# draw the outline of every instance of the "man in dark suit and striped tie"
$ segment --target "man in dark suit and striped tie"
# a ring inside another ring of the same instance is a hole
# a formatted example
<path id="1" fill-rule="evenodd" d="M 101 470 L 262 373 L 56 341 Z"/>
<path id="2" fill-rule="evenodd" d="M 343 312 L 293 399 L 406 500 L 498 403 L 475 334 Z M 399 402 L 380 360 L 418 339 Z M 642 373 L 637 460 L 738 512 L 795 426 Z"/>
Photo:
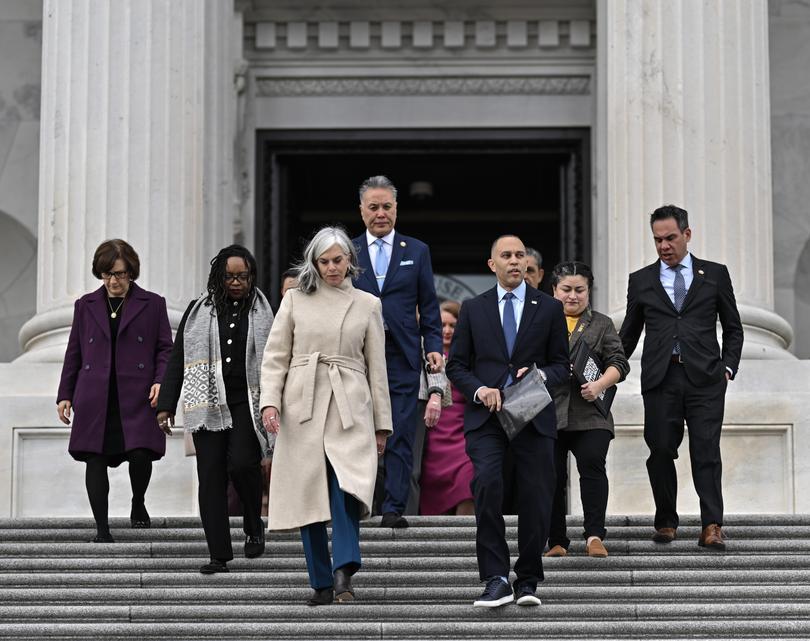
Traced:
<path id="1" fill-rule="evenodd" d="M 729 274 L 725 265 L 699 259 L 688 252 L 687 245 L 691 238 L 687 211 L 672 205 L 666 205 L 655 210 L 649 218 L 659 260 L 629 276 L 626 314 L 620 333 L 625 353 L 629 357 L 636 347 L 642 330 L 646 331 L 641 361 L 641 387 L 645 411 L 644 436 L 650 451 L 647 466 L 656 508 L 654 542 L 668 543 L 675 539 L 679 522 L 677 511 L 677 476 L 674 463 L 684 432 L 684 422 L 688 425 L 690 455 L 694 485 L 700 500 L 702 531 L 697 544 L 708 549 L 724 550 L 720 441 L 727 383 L 737 374 L 743 343 L 743 330 Z M 716 325 L 719 318 L 722 329 L 722 352 L 717 340 Z"/>

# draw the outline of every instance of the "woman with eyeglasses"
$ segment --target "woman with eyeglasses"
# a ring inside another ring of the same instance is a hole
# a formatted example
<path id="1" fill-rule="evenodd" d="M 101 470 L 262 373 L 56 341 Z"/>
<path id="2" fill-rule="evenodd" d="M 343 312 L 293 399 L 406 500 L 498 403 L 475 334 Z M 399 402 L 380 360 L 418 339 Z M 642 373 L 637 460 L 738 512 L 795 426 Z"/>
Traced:
<path id="1" fill-rule="evenodd" d="M 233 559 L 228 508 L 228 480 L 232 480 L 243 506 L 244 554 L 248 559 L 260 556 L 265 549 L 264 524 L 261 518 L 262 484 L 260 461 L 271 456 L 275 437 L 269 436 L 262 425 L 259 406 L 261 357 L 274 319 L 268 300 L 256 286 L 257 262 L 247 249 L 237 244 L 223 249 L 212 259 L 206 294 L 190 303 L 181 321 L 158 401 L 158 423 L 168 431 L 173 426 L 175 409 L 182 394 L 184 430 L 192 434 L 197 461 L 200 514 L 211 560 L 199 569 L 202 574 L 228 572 L 227 562 Z"/>
<path id="2" fill-rule="evenodd" d="M 547 556 L 566 556 L 570 542 L 566 534 L 566 497 L 568 452 L 574 454 L 580 478 L 580 492 L 584 515 L 584 535 L 587 556 L 600 558 L 609 555 L 603 543 L 606 535 L 605 519 L 608 497 L 608 482 L 605 465 L 609 445 L 614 436 L 614 425 L 612 415 L 603 416 L 593 403 L 603 392 L 625 379 L 630 369 L 621 341 L 610 318 L 590 308 L 590 295 L 593 285 L 593 274 L 589 266 L 581 262 L 570 261 L 556 264 L 551 276 L 553 295 L 564 305 L 569 337 L 569 352 L 573 358 L 577 349 L 586 346 L 601 362 L 604 373 L 596 380 L 581 385 L 573 375 L 569 384 L 553 388 L 552 393 L 556 408 L 558 436 L 555 447 L 557 482 L 552 511 Z"/>
<path id="3" fill-rule="evenodd" d="M 148 528 L 152 524 L 144 502 L 152 470 L 152 463 L 165 455 L 165 435 L 158 425 L 155 409 L 162 379 L 172 347 L 172 337 L 164 298 L 141 288 L 136 283 L 140 269 L 139 256 L 128 243 L 120 239 L 104 241 L 96 250 L 92 263 L 92 274 L 102 281 L 102 287 L 77 299 L 57 397 L 58 418 L 71 428 L 69 451 L 73 458 L 86 463 L 85 484 L 97 531 L 93 543 L 114 543 L 108 523 L 109 467 L 117 467 L 127 460 L 132 491 L 130 522 L 132 528 Z"/>

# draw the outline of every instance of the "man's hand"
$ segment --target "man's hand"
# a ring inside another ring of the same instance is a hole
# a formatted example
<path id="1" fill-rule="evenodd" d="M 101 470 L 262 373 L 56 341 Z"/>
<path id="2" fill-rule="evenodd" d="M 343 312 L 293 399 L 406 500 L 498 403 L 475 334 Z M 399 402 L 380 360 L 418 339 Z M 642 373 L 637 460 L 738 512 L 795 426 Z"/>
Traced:
<path id="1" fill-rule="evenodd" d="M 262 421 L 265 428 L 269 433 L 278 434 L 280 429 L 279 413 L 277 408 L 273 406 L 267 406 L 262 411 Z"/>
<path id="2" fill-rule="evenodd" d="M 443 358 L 441 354 L 437 352 L 431 352 L 426 354 L 426 358 L 430 366 L 433 373 L 436 373 L 442 371 L 444 364 Z"/>
<path id="3" fill-rule="evenodd" d="M 501 391 L 496 388 L 483 387 L 478 392 L 478 399 L 488 408 L 490 412 L 495 412 L 500 411 L 502 402 L 501 397 Z"/>
<path id="4" fill-rule="evenodd" d="M 166 410 L 158 412 L 157 417 L 157 421 L 159 426 L 165 434 L 170 435 L 172 434 L 171 427 L 175 426 L 174 425 L 174 415 Z"/>

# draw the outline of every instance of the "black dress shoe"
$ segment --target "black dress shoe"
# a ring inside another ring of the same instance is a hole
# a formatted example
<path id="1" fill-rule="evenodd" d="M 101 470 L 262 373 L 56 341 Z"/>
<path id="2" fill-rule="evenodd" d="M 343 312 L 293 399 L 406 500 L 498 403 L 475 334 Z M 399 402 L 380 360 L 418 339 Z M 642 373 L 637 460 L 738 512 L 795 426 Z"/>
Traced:
<path id="1" fill-rule="evenodd" d="M 225 561 L 222 561 L 218 559 L 211 559 L 207 564 L 203 565 L 200 569 L 200 573 L 207 575 L 218 573 L 225 573 L 229 572 Z"/>
<path id="2" fill-rule="evenodd" d="M 115 542 L 111 534 L 109 532 L 105 534 L 97 534 L 90 542 L 97 543 L 113 543 Z"/>
<path id="3" fill-rule="evenodd" d="M 354 592 L 351 583 L 351 575 L 345 568 L 337 568 L 334 573 L 334 587 L 335 601 L 342 602 L 352 601 L 354 598 Z"/>
<path id="4" fill-rule="evenodd" d="M 334 597 L 334 591 L 332 587 L 321 589 L 315 589 L 306 603 L 310 606 L 314 606 L 325 605 L 333 603 Z"/>
<path id="5" fill-rule="evenodd" d="M 244 547 L 244 556 L 247 558 L 256 558 L 262 555 L 265 550 L 265 539 L 263 529 L 260 534 L 255 536 L 247 536 Z"/>
<path id="6" fill-rule="evenodd" d="M 407 528 L 409 524 L 407 520 L 401 515 L 395 512 L 387 512 L 383 514 L 381 521 L 380 527 L 401 528 Z"/>

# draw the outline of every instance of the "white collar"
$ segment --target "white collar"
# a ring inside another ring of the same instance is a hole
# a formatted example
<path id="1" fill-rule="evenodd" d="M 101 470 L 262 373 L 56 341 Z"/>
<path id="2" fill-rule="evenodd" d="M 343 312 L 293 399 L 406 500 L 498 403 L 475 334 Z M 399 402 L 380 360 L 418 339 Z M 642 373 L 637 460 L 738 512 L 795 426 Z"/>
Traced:
<path id="1" fill-rule="evenodd" d="M 524 280 L 518 287 L 511 291 L 512 294 L 514 294 L 515 298 L 522 302 L 524 301 L 526 293 L 526 284 Z M 503 296 L 508 292 L 498 282 L 497 287 L 498 302 L 500 302 L 503 298 Z"/>
<path id="2" fill-rule="evenodd" d="M 385 242 L 388 246 L 393 246 L 395 231 L 393 228 L 386 236 L 379 238 Z M 367 244 L 369 247 L 375 243 L 379 239 L 373 235 L 367 230 L 366 232 Z"/>
<path id="3" fill-rule="evenodd" d="M 692 269 L 692 258 L 691 253 L 688 252 L 679 264 L 683 266 L 685 269 L 690 270 Z M 666 270 L 673 269 L 662 260 L 660 262 L 660 273 L 664 274 Z"/>

